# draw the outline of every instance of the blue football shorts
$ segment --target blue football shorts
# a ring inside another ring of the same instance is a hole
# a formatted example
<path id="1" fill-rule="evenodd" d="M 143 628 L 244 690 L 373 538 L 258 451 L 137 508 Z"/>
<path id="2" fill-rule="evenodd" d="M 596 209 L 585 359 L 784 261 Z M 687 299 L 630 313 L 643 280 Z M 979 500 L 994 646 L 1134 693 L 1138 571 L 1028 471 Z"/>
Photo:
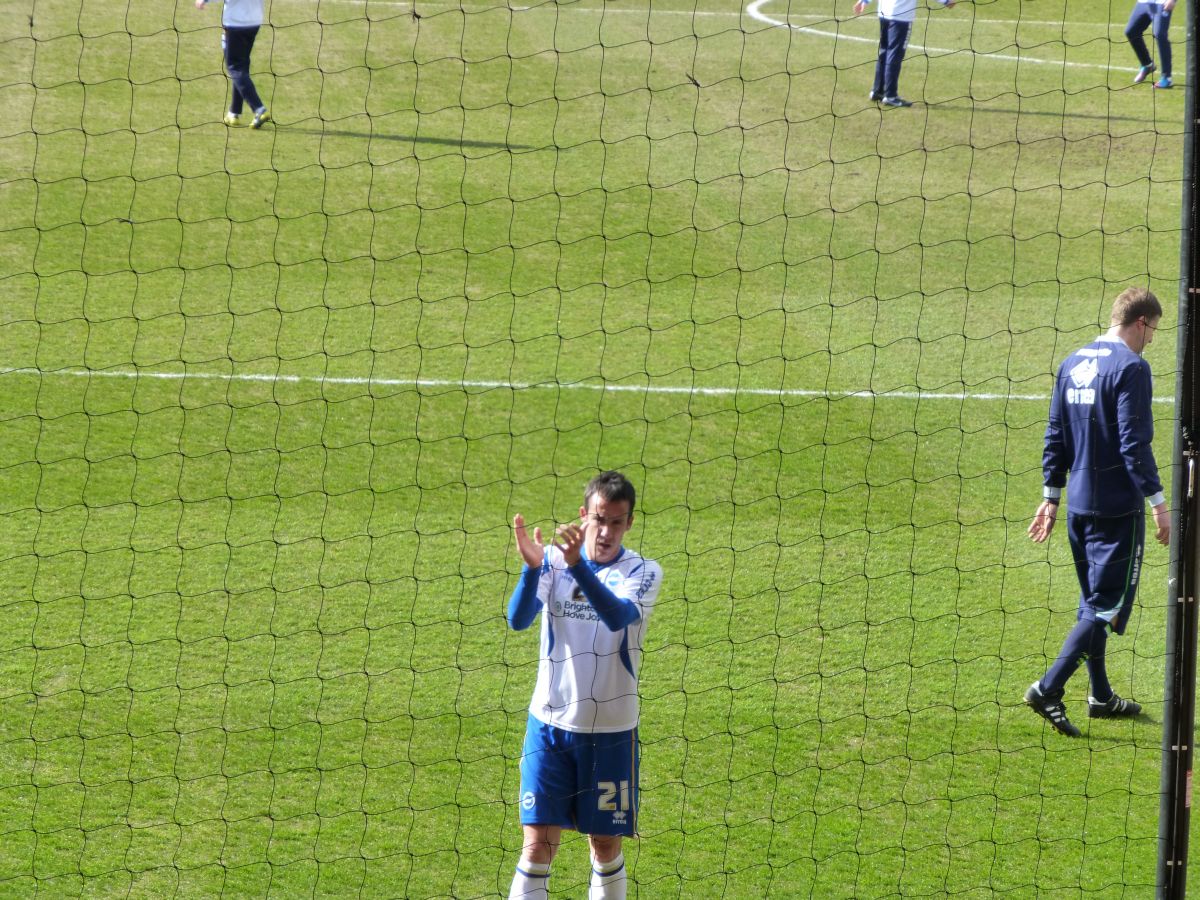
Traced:
<path id="1" fill-rule="evenodd" d="M 544 723 L 531 714 L 528 719 L 520 771 L 520 820 L 523 825 L 554 825 L 588 834 L 615 835 L 632 835 L 636 833 L 639 761 L 637 729 L 612 733 L 580 733 L 567 731 Z"/>

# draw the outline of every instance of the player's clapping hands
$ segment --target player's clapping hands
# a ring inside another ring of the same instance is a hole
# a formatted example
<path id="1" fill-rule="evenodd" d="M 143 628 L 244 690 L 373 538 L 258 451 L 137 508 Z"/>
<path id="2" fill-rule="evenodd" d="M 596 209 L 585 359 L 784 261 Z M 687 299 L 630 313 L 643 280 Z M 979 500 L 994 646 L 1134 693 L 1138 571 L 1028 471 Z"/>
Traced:
<path id="1" fill-rule="evenodd" d="M 544 554 L 541 529 L 534 527 L 532 538 L 528 534 L 523 515 L 517 513 L 512 520 L 517 549 L 525 564 L 532 568 L 538 568 L 543 564 Z M 578 524 L 573 523 L 557 526 L 554 546 L 560 550 L 567 565 L 572 566 L 579 562 L 586 535 L 587 523 L 585 520 Z"/>
<path id="2" fill-rule="evenodd" d="M 568 567 L 576 565 L 579 561 L 586 533 L 587 523 L 586 519 L 579 524 L 570 523 L 558 526 L 556 533 L 557 540 L 554 544 L 561 552 Z"/>
<path id="3" fill-rule="evenodd" d="M 516 514 L 513 519 L 513 525 L 517 548 L 525 564 L 532 568 L 538 568 L 542 565 L 544 556 L 541 531 L 540 527 L 535 527 L 532 538 L 528 535 L 522 514 Z"/>

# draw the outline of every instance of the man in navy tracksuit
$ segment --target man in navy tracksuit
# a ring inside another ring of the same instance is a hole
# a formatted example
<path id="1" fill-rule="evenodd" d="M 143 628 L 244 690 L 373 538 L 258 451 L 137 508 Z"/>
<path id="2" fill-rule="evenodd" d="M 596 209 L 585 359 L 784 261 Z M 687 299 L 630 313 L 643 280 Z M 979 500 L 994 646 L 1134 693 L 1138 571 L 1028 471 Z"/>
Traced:
<path id="1" fill-rule="evenodd" d="M 1144 33 L 1150 26 L 1159 50 L 1159 62 L 1161 66 L 1161 77 L 1153 84 L 1157 88 L 1172 88 L 1172 49 L 1169 34 L 1171 15 L 1177 0 L 1140 0 L 1135 3 L 1125 30 L 1125 34 L 1138 59 L 1140 67 L 1133 80 L 1133 84 L 1141 84 L 1157 69 L 1145 43 Z"/>
<path id="2" fill-rule="evenodd" d="M 232 96 L 229 108 L 224 117 L 225 125 L 232 127 L 240 126 L 244 103 L 249 105 L 254 115 L 248 126 L 254 129 L 260 128 L 272 118 L 267 106 L 262 102 L 250 74 L 251 55 L 257 35 L 264 21 L 262 0 L 224 0 L 222 18 L 223 25 L 222 46 L 226 69 L 232 84 Z M 209 0 L 195 0 L 196 9 L 203 9 Z"/>
<path id="3" fill-rule="evenodd" d="M 1153 433 L 1151 369 L 1140 353 L 1151 343 L 1162 315 L 1161 304 L 1150 291 L 1129 287 L 1114 301 L 1109 332 L 1069 356 L 1058 369 L 1045 437 L 1043 499 L 1027 532 L 1036 543 L 1047 541 L 1054 526 L 1062 492 L 1070 475 L 1067 517 L 1068 534 L 1081 591 L 1077 623 L 1069 633 L 1053 666 L 1025 692 L 1025 702 L 1063 734 L 1077 737 L 1081 731 L 1067 719 L 1063 700 L 1065 685 L 1082 661 L 1086 661 L 1091 687 L 1088 703 L 1089 718 L 1138 715 L 1141 705 L 1116 695 L 1107 678 L 1104 658 L 1108 629 L 1122 635 L 1128 622 L 1139 576 L 1145 537 L 1144 505 L 1151 505 L 1158 543 L 1169 544 L 1170 519 L 1151 446 Z"/>
<path id="4" fill-rule="evenodd" d="M 889 107 L 905 108 L 913 106 L 911 102 L 899 96 L 899 77 L 911 30 L 916 16 L 917 0 L 879 0 L 879 15 L 880 35 L 873 86 L 869 94 L 869 99 Z M 858 0 L 854 7 L 855 15 L 862 14 L 868 7 L 872 0 Z M 952 8 L 956 0 L 938 0 L 943 7 Z"/>

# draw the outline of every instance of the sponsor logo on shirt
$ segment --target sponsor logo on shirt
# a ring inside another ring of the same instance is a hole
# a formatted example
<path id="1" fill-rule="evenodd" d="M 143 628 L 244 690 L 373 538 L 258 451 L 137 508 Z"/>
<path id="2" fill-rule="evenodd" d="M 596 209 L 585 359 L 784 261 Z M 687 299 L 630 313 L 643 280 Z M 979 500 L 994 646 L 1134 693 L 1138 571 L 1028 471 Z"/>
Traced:
<path id="1" fill-rule="evenodd" d="M 599 617 L 590 604 L 583 602 L 569 601 L 558 612 L 561 617 L 579 620 L 590 621 L 599 621 Z"/>
<path id="2" fill-rule="evenodd" d="M 655 576 L 653 572 L 648 571 L 644 577 L 635 598 L 640 601 L 653 586 L 655 581 Z"/>
<path id="3" fill-rule="evenodd" d="M 555 614 L 562 617 L 584 621 L 599 621 L 599 616 L 584 595 L 581 588 L 576 584 L 571 597 L 566 603 L 555 601 L 554 608 Z"/>
<path id="4" fill-rule="evenodd" d="M 1074 387 L 1068 387 L 1065 393 L 1067 402 L 1073 404 L 1095 405 L 1096 391 L 1091 385 L 1098 375 L 1098 363 L 1094 358 L 1083 360 L 1070 370 L 1069 374 Z"/>

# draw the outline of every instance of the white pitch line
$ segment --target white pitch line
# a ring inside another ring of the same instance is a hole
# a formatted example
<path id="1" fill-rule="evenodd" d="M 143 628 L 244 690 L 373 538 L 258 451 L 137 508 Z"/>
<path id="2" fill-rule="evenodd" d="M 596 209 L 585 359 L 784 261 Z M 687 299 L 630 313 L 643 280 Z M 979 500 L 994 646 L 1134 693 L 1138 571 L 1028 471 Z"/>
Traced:
<path id="1" fill-rule="evenodd" d="M 590 7 L 556 6 L 548 3 L 539 5 L 488 5 L 461 3 L 450 0 L 419 0 L 415 3 L 410 0 L 306 0 L 316 5 L 338 3 L 349 5 L 413 9 L 418 5 L 422 8 L 443 8 L 448 11 L 488 12 L 501 11 L 515 12 L 540 11 L 544 12 L 553 10 L 555 14 L 584 13 L 607 15 L 628 15 L 635 14 L 643 16 L 684 15 L 691 17 L 742 17 L 742 11 L 715 11 L 668 9 L 663 10 L 629 9 L 610 9 L 602 7 Z M 816 15 L 795 16 L 819 21 L 831 19 L 828 15 Z"/>
<path id="2" fill-rule="evenodd" d="M 392 7 L 411 10 L 419 1 L 420 7 L 443 7 L 449 10 L 460 9 L 466 11 L 488 12 L 497 10 L 515 12 L 536 11 L 575 12 L 608 15 L 633 15 L 650 16 L 681 15 L 691 17 L 707 17 L 740 18 L 748 12 L 744 10 L 699 10 L 651 8 L 623 8 L 606 5 L 599 7 L 577 5 L 573 3 L 539 3 L 530 5 L 476 4 L 446 0 L 286 0 L 295 3 L 305 3 L 309 5 L 340 4 L 362 6 Z M 1067 23 L 1063 20 L 995 19 L 976 17 L 969 20 L 972 24 L 1015 26 L 1062 26 L 1069 23 L 1074 27 L 1093 27 L 1106 32 L 1125 27 L 1115 23 L 1083 22 Z M 835 21 L 837 17 L 826 14 L 788 13 L 786 18 L 816 21 Z M 277 4 L 284 0 L 272 0 Z"/>
<path id="3" fill-rule="evenodd" d="M 545 12 L 552 11 L 556 14 L 590 13 L 604 15 L 631 15 L 650 16 L 681 15 L 693 18 L 711 17 L 740 19 L 744 14 L 742 10 L 702 10 L 590 7 L 548 3 L 529 5 L 489 5 L 458 2 L 451 0 L 364 0 L 291 0 L 291 2 L 306 2 L 311 5 L 338 4 L 405 9 L 439 7 L 448 11 L 489 12 L 499 11 L 518 12 Z M 798 14 L 792 17 L 821 21 L 830 21 L 830 15 Z"/>
<path id="4" fill-rule="evenodd" d="M 923 391 L 899 391 L 790 389 L 638 385 L 579 382 L 516 382 L 493 380 L 418 379 L 286 375 L 263 373 L 176 372 L 66 369 L 49 371 L 30 368 L 0 369 L 0 376 L 21 375 L 44 377 L 145 379 L 180 381 L 187 379 L 239 382 L 302 384 L 371 385 L 422 388 L 541 390 L 574 390 L 675 395 L 729 396 L 741 395 L 841 399 L 873 399 L 1049 402 L 1049 395 Z M 1174 398 L 1154 398 L 1155 403 L 1174 403 Z"/>
<path id="5" fill-rule="evenodd" d="M 807 26 L 794 25 L 787 21 L 773 18 L 761 11 L 762 7 L 774 0 L 754 0 L 746 8 L 746 13 L 756 20 L 777 27 L 787 28 L 797 32 L 840 40 L 876 45 L 879 38 L 845 34 L 838 31 L 827 31 Z M 1032 57 L 985 52 L 976 54 L 980 59 L 1012 61 L 1033 65 L 1048 65 L 1075 68 L 1098 69 L 1120 71 L 1135 71 L 1137 69 L 1100 64 L 1040 59 Z M 911 44 L 912 48 L 930 55 L 950 55 L 962 52 L 972 52 L 963 48 L 953 49 L 940 48 Z"/>

